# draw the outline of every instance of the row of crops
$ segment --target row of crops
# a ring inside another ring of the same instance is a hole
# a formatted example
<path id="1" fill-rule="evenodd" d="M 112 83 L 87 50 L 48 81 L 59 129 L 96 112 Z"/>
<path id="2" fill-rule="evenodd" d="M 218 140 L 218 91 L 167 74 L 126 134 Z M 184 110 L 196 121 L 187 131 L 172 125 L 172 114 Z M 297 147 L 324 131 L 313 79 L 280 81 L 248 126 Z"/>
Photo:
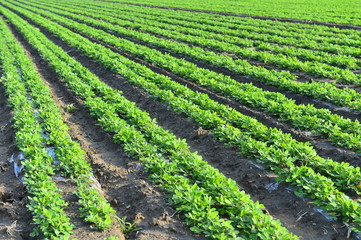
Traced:
<path id="1" fill-rule="evenodd" d="M 229 0 L 220 2 L 216 0 L 206 1 L 208 2 L 201 1 L 187 0 L 180 2 L 176 2 L 168 0 L 113 0 L 110 2 L 127 3 L 150 6 L 156 6 L 186 9 L 187 10 L 209 11 L 224 14 L 233 14 L 250 15 L 254 17 L 259 17 L 263 19 L 268 19 L 266 17 L 291 19 L 295 21 L 300 20 L 334 23 L 361 26 L 359 14 L 360 14 L 360 6 L 358 2 L 350 0 L 344 1 L 342 3 L 336 0 L 324 1 L 317 1 L 313 0 L 309 1 L 303 0 L 283 0 L 275 2 L 271 0 L 263 1 L 252 1 L 248 0 L 240 2 Z"/>
<path id="2" fill-rule="evenodd" d="M 325 141 L 332 148 L 344 151 L 356 158 L 361 151 L 361 125 L 357 117 L 361 109 L 360 78 L 361 31 L 296 23 L 227 16 L 198 12 L 163 9 L 99 1 L 79 1 L 7 0 L 0 3 L 0 64 L 2 72 L 1 81 L 5 88 L 9 104 L 13 110 L 13 126 L 16 131 L 16 144 L 25 157 L 23 161 L 26 187 L 30 200 L 27 206 L 33 217 L 34 229 L 30 236 L 48 239 L 70 239 L 74 226 L 63 210 L 68 206 L 52 177 L 58 173 L 75 183 L 79 206 L 79 214 L 92 229 L 102 231 L 118 224 L 124 232 L 132 225 L 121 218 L 95 186 L 96 181 L 81 145 L 68 135 L 69 128 L 62 119 L 61 111 L 52 98 L 51 90 L 44 83 L 20 44 L 20 37 L 43 59 L 81 102 L 103 130 L 111 135 L 114 142 L 134 159 L 139 159 L 149 174 L 150 181 L 162 188 L 186 225 L 196 234 L 212 239 L 299 239 L 296 235 L 285 228 L 280 221 L 271 216 L 262 204 L 252 200 L 252 195 L 242 190 L 236 182 L 208 163 L 183 140 L 161 125 L 148 113 L 126 98 L 121 90 L 111 87 L 60 47 L 60 42 L 99 64 L 108 71 L 120 75 L 122 79 L 184 118 L 192 121 L 201 128 L 211 132 L 216 140 L 237 150 L 244 157 L 261 164 L 277 175 L 277 180 L 291 185 L 293 193 L 309 201 L 329 217 L 345 224 L 354 237 L 361 233 L 361 206 L 358 198 L 361 191 L 361 174 L 358 162 L 337 161 L 319 153 L 319 149 L 280 128 L 275 128 L 241 112 L 236 106 L 241 105 L 258 112 L 263 113 L 299 132 L 309 132 L 309 139 Z M 216 100 L 220 98 L 227 99 L 234 104 L 230 106 Z M 299 96 L 319 105 L 304 104 Z M 123 239 L 123 235 L 107 237 L 107 239 Z M 49 149 L 54 149 L 55 156 L 49 155 Z"/>

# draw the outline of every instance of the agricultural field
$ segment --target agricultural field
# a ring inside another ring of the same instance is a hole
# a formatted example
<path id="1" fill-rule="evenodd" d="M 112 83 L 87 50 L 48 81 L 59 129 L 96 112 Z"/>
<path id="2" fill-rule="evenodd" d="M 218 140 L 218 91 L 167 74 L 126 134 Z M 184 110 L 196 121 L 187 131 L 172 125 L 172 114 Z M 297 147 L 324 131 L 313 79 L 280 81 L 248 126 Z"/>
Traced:
<path id="1" fill-rule="evenodd" d="M 185 0 L 0 0 L 0 239 L 10 240 L 29 239 L 122 239 L 160 240 L 179 239 L 326 240 L 361 239 L 361 3 L 357 1 L 315 1 Z"/>
<path id="2" fill-rule="evenodd" d="M 240 1 L 234 0 L 226 0 L 222 1 L 216 0 L 184 0 L 180 1 L 164 0 L 111 0 L 110 2 L 119 2 L 141 5 L 160 7 L 180 8 L 185 10 L 188 9 L 215 12 L 225 14 L 238 14 L 244 16 L 248 15 L 253 17 L 266 19 L 266 17 L 276 18 L 280 20 L 285 19 L 297 21 L 301 20 L 312 21 L 317 21 L 318 23 L 329 24 L 329 23 L 344 24 L 354 26 L 361 26 L 361 3 L 357 0 L 345 0 L 341 1 L 337 0 L 320 1 L 312 0 L 244 0 Z"/>

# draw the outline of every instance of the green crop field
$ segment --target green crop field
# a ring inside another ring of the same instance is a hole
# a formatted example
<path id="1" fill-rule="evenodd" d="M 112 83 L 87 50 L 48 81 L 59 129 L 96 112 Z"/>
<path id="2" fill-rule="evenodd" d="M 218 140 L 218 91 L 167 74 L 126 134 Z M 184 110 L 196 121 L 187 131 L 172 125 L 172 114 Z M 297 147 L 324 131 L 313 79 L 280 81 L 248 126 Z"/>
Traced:
<path id="1" fill-rule="evenodd" d="M 12 240 L 19 239 L 131 239 L 152 240 L 185 239 L 324 240 L 361 239 L 361 1 L 317 1 L 181 0 L 1 0 L 0 8 L 0 239 Z"/>
<path id="2" fill-rule="evenodd" d="M 263 17 L 284 18 L 299 20 L 316 21 L 361 26 L 361 2 L 358 0 L 347 0 L 343 1 L 335 0 L 226 0 L 222 1 L 216 0 L 184 0 L 180 1 L 162 0 L 113 0 L 113 2 L 118 2 L 138 4 L 180 8 L 201 10 L 206 11 L 213 11 L 225 13 L 233 13 L 237 14 L 259 16 Z"/>

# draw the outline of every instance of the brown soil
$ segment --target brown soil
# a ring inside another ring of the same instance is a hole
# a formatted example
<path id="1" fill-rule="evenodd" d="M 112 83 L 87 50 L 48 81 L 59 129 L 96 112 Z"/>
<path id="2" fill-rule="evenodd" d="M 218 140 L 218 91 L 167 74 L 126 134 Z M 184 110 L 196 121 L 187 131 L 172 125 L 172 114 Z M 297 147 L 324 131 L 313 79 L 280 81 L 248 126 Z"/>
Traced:
<path id="1" fill-rule="evenodd" d="M 191 233 L 182 223 L 173 206 L 167 204 L 166 195 L 163 191 L 149 182 L 141 164 L 138 160 L 129 158 L 119 145 L 113 143 L 111 137 L 96 125 L 96 121 L 92 119 L 80 100 L 73 95 L 39 55 L 29 45 L 13 27 L 11 27 L 17 38 L 28 51 L 45 81 L 51 88 L 54 98 L 59 106 L 63 109 L 64 119 L 71 129 L 70 133 L 73 140 L 79 141 L 86 152 L 96 177 L 100 183 L 105 196 L 116 210 L 119 217 L 126 217 L 130 221 L 134 221 L 141 230 L 127 234 L 126 238 L 133 239 L 203 239 Z M 155 101 L 139 89 L 130 85 L 124 78 L 108 71 L 103 67 L 53 36 L 42 28 L 37 26 L 49 38 L 98 76 L 105 82 L 114 88 L 122 90 L 125 97 L 134 102 L 158 121 L 159 125 L 181 138 L 185 138 L 193 151 L 197 151 L 205 160 L 238 183 L 241 188 L 251 195 L 252 199 L 260 201 L 264 204 L 270 214 L 281 221 L 283 225 L 303 239 L 337 240 L 346 239 L 347 229 L 340 221 L 329 221 L 317 211 L 311 201 L 296 196 L 292 188 L 287 183 L 281 182 L 275 190 L 268 189 L 271 185 L 276 186 L 276 175 L 269 171 L 263 166 L 250 159 L 243 158 L 237 149 L 225 146 L 213 138 L 211 132 L 200 129 L 198 125 L 184 116 L 173 112 L 162 103 Z M 237 108 L 264 119 L 265 124 L 284 124 L 276 123 L 274 119 L 261 113 L 240 106 Z M 83 234 L 90 234 L 89 230 L 82 230 L 75 235 L 80 238 L 87 239 Z M 211 98 L 231 103 L 231 101 L 211 93 Z M 65 107 L 72 103 L 77 109 L 73 112 L 68 112 Z M 70 190 L 72 186 L 59 182 L 58 185 Z M 175 80 L 180 82 L 185 80 L 172 75 Z M 189 83 L 192 88 L 207 91 Z M 67 198 L 72 201 L 73 197 L 70 193 Z M 71 208 L 69 212 L 75 213 Z M 352 235 L 350 239 L 356 239 Z"/>

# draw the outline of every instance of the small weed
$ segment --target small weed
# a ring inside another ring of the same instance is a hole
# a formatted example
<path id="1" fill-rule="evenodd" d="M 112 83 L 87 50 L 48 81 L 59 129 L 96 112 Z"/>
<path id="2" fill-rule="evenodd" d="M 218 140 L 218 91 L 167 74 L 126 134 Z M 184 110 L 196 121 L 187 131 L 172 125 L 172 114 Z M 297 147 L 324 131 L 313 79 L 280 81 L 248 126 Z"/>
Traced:
<path id="1" fill-rule="evenodd" d="M 78 109 L 73 105 L 75 104 L 67 104 L 67 106 L 66 104 L 64 108 L 65 110 L 66 111 L 70 113 L 72 113 L 76 111 Z"/>

